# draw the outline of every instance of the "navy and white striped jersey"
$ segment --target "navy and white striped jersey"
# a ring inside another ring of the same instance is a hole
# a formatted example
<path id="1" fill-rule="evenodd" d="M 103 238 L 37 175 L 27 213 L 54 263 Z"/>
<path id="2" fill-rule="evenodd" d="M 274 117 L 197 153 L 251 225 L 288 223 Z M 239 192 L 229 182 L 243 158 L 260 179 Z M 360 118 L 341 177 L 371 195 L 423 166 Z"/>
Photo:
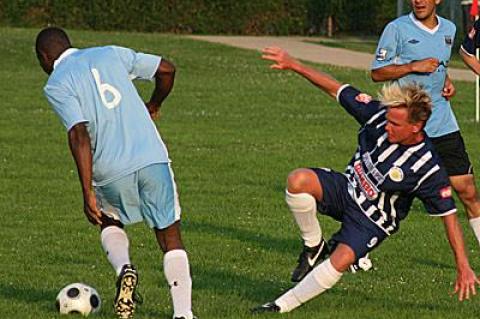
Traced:
<path id="1" fill-rule="evenodd" d="M 414 198 L 418 197 L 423 203 L 428 213 L 434 216 L 444 216 L 456 212 L 455 203 L 451 196 L 451 190 L 447 174 L 442 166 L 431 142 L 427 137 L 419 144 L 409 145 L 393 144 L 388 141 L 385 126 L 387 109 L 375 100 L 362 102 L 361 92 L 347 84 L 338 90 L 337 97 L 341 105 L 362 125 L 358 134 L 358 147 L 345 172 L 349 181 L 349 193 L 367 217 L 389 236 L 398 230 L 400 221 L 406 217 L 412 204 Z"/>

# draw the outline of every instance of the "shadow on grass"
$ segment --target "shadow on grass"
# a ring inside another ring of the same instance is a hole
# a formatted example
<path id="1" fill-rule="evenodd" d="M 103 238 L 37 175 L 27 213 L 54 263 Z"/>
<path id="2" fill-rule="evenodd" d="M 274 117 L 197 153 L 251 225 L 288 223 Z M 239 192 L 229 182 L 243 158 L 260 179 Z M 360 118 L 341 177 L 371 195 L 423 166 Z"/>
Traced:
<path id="1" fill-rule="evenodd" d="M 199 223 L 190 221 L 188 224 L 188 232 L 195 232 L 206 233 L 211 235 L 214 234 L 232 239 L 235 239 L 245 243 L 249 243 L 259 248 L 270 251 L 274 250 L 280 253 L 284 253 L 288 255 L 296 255 L 302 248 L 301 239 L 295 240 L 284 238 L 276 238 L 259 232 L 254 230 L 249 230 L 228 226 L 221 226 L 208 223 Z"/>
<path id="2" fill-rule="evenodd" d="M 16 287 L 9 285 L 5 285 L 4 283 L 0 283 L 0 293 L 1 299 L 8 300 L 12 300 L 16 302 L 23 302 L 29 304 L 33 303 L 37 303 L 42 304 L 42 308 L 46 311 L 51 312 L 56 312 L 55 303 L 55 299 L 58 291 L 51 289 L 45 289 L 30 287 Z"/>
<path id="3" fill-rule="evenodd" d="M 448 264 L 444 263 L 440 263 L 436 260 L 432 260 L 423 258 L 422 258 L 415 257 L 410 259 L 415 263 L 427 266 L 438 269 L 445 269 L 454 270 L 456 269 L 454 265 L 454 263 Z"/>

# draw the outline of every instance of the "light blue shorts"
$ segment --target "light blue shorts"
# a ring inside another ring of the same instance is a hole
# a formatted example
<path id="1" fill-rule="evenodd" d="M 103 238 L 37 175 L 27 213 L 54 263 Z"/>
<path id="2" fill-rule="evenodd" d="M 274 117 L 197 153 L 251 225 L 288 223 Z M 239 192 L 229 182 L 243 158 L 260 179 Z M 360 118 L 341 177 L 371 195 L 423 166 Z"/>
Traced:
<path id="1" fill-rule="evenodd" d="M 97 204 L 102 212 L 115 220 L 119 220 L 125 225 L 136 223 L 145 220 L 150 227 L 161 229 L 165 228 L 180 220 L 181 210 L 173 174 L 169 163 L 157 163 L 146 167 L 103 186 L 97 186 L 95 189 L 97 200 Z"/>

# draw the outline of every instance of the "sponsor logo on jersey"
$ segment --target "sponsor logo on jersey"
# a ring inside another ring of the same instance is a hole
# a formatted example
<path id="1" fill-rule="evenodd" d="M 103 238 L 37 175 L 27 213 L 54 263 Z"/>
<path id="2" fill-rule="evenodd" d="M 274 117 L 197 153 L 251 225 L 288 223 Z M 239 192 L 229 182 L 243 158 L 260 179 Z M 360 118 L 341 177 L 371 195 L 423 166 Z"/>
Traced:
<path id="1" fill-rule="evenodd" d="M 368 243 L 367 242 L 367 247 L 370 248 L 374 247 L 378 242 L 378 238 L 376 237 L 372 237 Z"/>
<path id="2" fill-rule="evenodd" d="M 404 174 L 401 168 L 395 166 L 390 169 L 388 174 L 389 174 L 390 179 L 395 182 L 400 182 L 403 180 L 404 176 Z"/>
<path id="3" fill-rule="evenodd" d="M 375 200 L 378 196 L 378 191 L 371 181 L 370 180 L 365 174 L 362 165 L 360 161 L 358 161 L 354 163 L 354 167 L 355 177 L 359 184 L 362 190 L 366 197 L 370 200 Z"/>
<path id="4" fill-rule="evenodd" d="M 453 42 L 453 40 L 451 36 L 447 36 L 446 34 L 445 39 L 445 41 L 446 45 L 451 46 Z"/>
<path id="5" fill-rule="evenodd" d="M 440 190 L 440 196 L 443 200 L 444 199 L 452 197 L 452 193 L 450 185 L 445 187 Z"/>
<path id="6" fill-rule="evenodd" d="M 408 41 L 408 43 L 415 44 L 419 43 L 421 41 L 414 39 L 412 39 Z"/>
<path id="7" fill-rule="evenodd" d="M 376 60 L 380 61 L 384 61 L 386 59 L 387 51 L 385 48 L 381 48 L 378 51 L 377 55 L 376 53 Z"/>

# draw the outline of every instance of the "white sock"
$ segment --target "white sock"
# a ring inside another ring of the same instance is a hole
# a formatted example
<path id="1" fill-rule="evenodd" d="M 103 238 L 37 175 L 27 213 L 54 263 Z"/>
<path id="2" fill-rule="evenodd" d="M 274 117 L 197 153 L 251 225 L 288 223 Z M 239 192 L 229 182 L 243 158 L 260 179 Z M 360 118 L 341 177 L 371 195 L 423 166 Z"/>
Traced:
<path id="1" fill-rule="evenodd" d="M 174 317 L 183 317 L 187 319 L 193 319 L 193 314 L 191 310 L 191 297 L 192 281 L 191 281 L 189 265 L 187 254 L 184 250 L 177 249 L 167 252 L 164 256 L 164 273 L 170 287 L 170 291 L 173 303 L 174 313 Z"/>
<path id="2" fill-rule="evenodd" d="M 119 275 L 123 265 L 130 264 L 129 249 L 129 241 L 127 235 L 124 230 L 116 226 L 110 226 L 103 229 L 101 233 L 101 240 L 102 246 L 107 255 L 107 258 L 115 270 L 117 275 Z"/>
<path id="3" fill-rule="evenodd" d="M 286 189 L 286 201 L 291 211 L 300 230 L 302 239 L 303 239 L 306 246 L 311 247 L 315 247 L 321 242 L 322 236 L 322 232 L 316 215 L 317 213 L 316 200 L 312 195 L 305 193 L 292 194 Z"/>
<path id="4" fill-rule="evenodd" d="M 469 221 L 470 225 L 473 230 L 478 242 L 479 242 L 480 245 L 480 217 L 470 218 Z"/>
<path id="5" fill-rule="evenodd" d="M 301 281 L 293 288 L 276 300 L 275 303 L 281 308 L 280 312 L 288 312 L 298 307 L 302 304 L 331 288 L 338 282 L 342 275 L 342 273 L 338 272 L 332 265 L 329 258 L 315 268 Z"/>

